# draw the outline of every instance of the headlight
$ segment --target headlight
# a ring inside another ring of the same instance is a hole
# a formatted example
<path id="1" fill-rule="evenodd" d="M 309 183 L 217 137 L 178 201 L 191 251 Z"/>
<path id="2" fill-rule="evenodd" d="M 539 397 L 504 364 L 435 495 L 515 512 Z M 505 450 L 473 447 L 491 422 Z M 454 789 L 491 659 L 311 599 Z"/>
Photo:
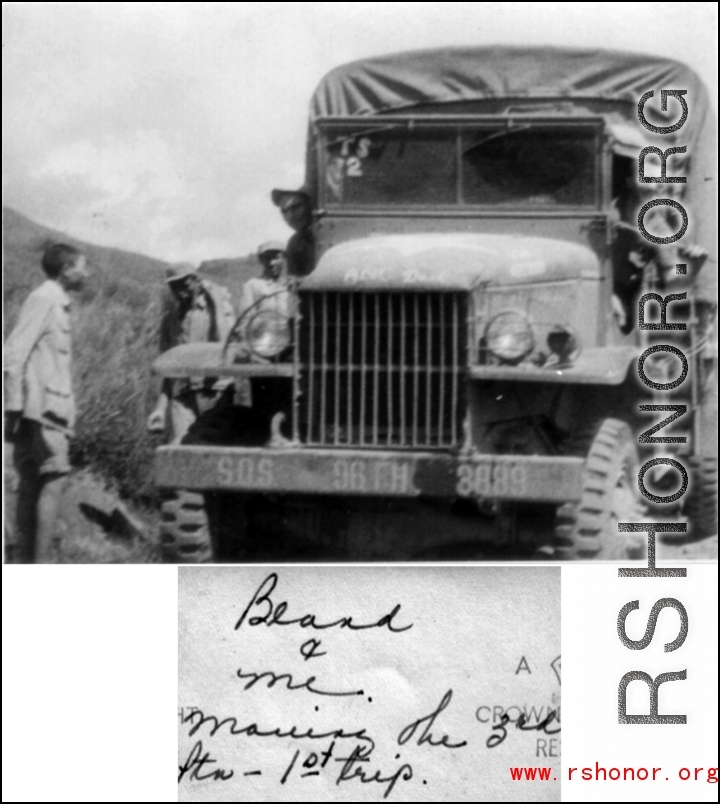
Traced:
<path id="1" fill-rule="evenodd" d="M 497 314 L 488 325 L 485 332 L 485 345 L 491 354 L 502 361 L 510 363 L 518 363 L 534 349 L 534 339 L 531 327 L 526 317 L 521 313 L 513 311 L 508 311 Z"/>
<path id="2" fill-rule="evenodd" d="M 275 312 L 267 311 L 262 311 L 252 317 L 246 328 L 246 340 L 251 351 L 256 355 L 265 359 L 270 359 L 278 356 L 288 347 L 291 341 L 291 332 L 288 318 Z"/>

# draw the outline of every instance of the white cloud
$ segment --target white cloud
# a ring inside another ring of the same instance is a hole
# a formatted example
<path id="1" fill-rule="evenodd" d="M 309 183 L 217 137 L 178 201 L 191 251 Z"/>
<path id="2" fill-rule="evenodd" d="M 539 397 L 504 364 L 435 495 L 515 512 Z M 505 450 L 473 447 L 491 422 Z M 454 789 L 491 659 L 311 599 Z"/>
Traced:
<path id="1" fill-rule="evenodd" d="M 87 233 L 101 236 L 103 242 L 114 232 L 132 244 L 133 249 L 155 254 L 167 251 L 171 233 L 182 210 L 182 200 L 188 192 L 183 173 L 183 154 L 163 139 L 158 132 L 139 130 L 123 140 L 102 141 L 80 140 L 51 149 L 31 172 L 29 181 L 49 192 L 62 191 L 63 186 L 75 188 L 72 199 L 73 216 L 63 223 L 74 234 L 85 237 Z M 75 216 L 82 231 L 72 228 Z"/>
<path id="2" fill-rule="evenodd" d="M 156 132 L 137 131 L 131 138 L 120 141 L 106 142 L 78 141 L 51 151 L 39 166 L 33 178 L 41 182 L 45 179 L 72 176 L 82 179 L 92 188 L 103 195 L 108 203 L 121 203 L 131 199 L 139 199 L 144 201 L 167 200 L 178 196 L 183 190 L 182 170 L 183 154 L 172 151 L 168 143 Z"/>

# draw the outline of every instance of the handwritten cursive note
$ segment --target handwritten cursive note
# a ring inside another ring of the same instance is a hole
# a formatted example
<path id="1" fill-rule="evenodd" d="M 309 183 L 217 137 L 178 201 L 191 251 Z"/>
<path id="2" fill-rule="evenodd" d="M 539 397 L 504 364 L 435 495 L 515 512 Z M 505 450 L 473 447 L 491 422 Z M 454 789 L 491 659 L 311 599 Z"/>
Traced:
<path id="1" fill-rule="evenodd" d="M 182 567 L 179 572 L 179 744 L 178 785 L 180 801 L 559 801 L 560 792 L 560 569 L 550 567 L 288 568 Z"/>

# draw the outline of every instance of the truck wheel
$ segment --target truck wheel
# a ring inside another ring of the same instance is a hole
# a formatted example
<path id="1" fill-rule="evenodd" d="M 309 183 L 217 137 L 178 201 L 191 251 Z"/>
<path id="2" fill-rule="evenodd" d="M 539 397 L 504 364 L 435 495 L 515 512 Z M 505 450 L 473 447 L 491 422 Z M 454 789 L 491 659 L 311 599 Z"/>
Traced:
<path id="1" fill-rule="evenodd" d="M 161 505 L 161 523 L 160 528 L 162 557 L 165 563 L 201 563 L 213 561 L 214 553 L 209 524 L 203 495 L 199 493 L 183 490 L 168 493 Z"/>
<path id="2" fill-rule="evenodd" d="M 691 524 L 693 537 L 700 538 L 717 534 L 718 522 L 718 479 L 717 456 L 709 455 L 700 455 L 689 458 L 689 471 L 692 482 L 684 508 L 684 514 Z"/>
<path id="3" fill-rule="evenodd" d="M 554 556 L 565 559 L 606 559 L 628 557 L 628 535 L 617 532 L 617 523 L 638 521 L 643 509 L 637 482 L 639 462 L 635 440 L 627 424 L 617 419 L 604 419 L 591 441 L 582 475 L 582 495 L 579 501 L 561 505 L 556 513 Z"/>

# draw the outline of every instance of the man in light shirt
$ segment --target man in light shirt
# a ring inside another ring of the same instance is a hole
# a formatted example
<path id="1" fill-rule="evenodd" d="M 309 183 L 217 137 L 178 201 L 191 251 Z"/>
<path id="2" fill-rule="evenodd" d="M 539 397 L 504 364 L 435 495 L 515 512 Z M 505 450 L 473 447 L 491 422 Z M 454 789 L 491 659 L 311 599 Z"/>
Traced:
<path id="1" fill-rule="evenodd" d="M 291 326 L 294 315 L 294 301 L 285 272 L 285 253 L 283 244 L 277 241 L 269 241 L 261 244 L 256 252 L 262 267 L 262 276 L 248 279 L 243 288 L 239 307 L 240 319 L 247 331 L 266 315 Z M 292 385 L 285 378 L 265 377 L 253 377 L 250 382 L 252 390 L 252 404 L 255 413 L 267 416 L 269 421 L 279 411 L 290 410 Z M 263 336 L 258 337 L 257 331 L 253 340 L 256 345 L 252 353 L 252 361 L 273 360 L 283 362 L 291 359 L 292 348 L 289 342 L 284 348 L 277 345 L 271 324 Z M 263 355 L 263 347 L 267 347 L 272 357 Z M 246 343 L 252 340 L 246 337 Z"/>
<path id="2" fill-rule="evenodd" d="M 20 311 L 17 322 L 5 345 L 5 382 L 6 436 L 14 445 L 14 459 L 19 481 L 17 503 L 17 544 L 20 561 L 24 563 L 47 563 L 50 559 L 60 502 L 70 468 L 68 452 L 75 421 L 75 405 L 71 374 L 71 332 L 69 291 L 80 291 L 87 277 L 85 256 L 73 246 L 60 243 L 47 247 L 42 258 L 42 267 L 47 277 L 44 283 L 30 293 Z"/>
<path id="3" fill-rule="evenodd" d="M 231 360 L 236 363 L 255 363 L 284 362 L 292 358 L 291 336 L 294 302 L 285 274 L 284 245 L 276 241 L 268 241 L 259 246 L 257 254 L 262 267 L 262 276 L 249 278 L 244 284 L 238 308 L 239 315 L 231 336 L 237 336 Z M 278 413 L 286 414 L 292 407 L 292 380 L 286 376 L 252 376 L 249 382 L 251 390 L 243 404 L 220 405 L 199 418 L 189 430 L 184 444 L 234 444 L 246 446 L 261 446 L 274 437 L 276 442 L 282 437 L 279 420 L 274 433 L 272 423 Z"/>
<path id="4" fill-rule="evenodd" d="M 257 252 L 258 257 L 263 269 L 262 276 L 248 279 L 243 287 L 239 308 L 240 315 L 246 314 L 250 319 L 254 312 L 271 312 L 288 318 L 290 314 L 289 304 L 290 296 L 286 280 L 283 276 L 284 262 L 284 246 L 279 241 L 269 241 L 260 245 Z"/>

